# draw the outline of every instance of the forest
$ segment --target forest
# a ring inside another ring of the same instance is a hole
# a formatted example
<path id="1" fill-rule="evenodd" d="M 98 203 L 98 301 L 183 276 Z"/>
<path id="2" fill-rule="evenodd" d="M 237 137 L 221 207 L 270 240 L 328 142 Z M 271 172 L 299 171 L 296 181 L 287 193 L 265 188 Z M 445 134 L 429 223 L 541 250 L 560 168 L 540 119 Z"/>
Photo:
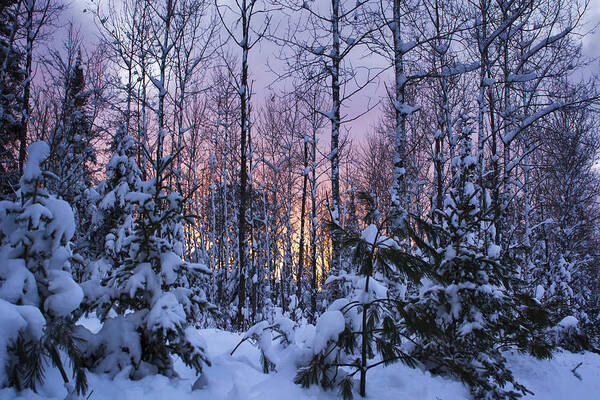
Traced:
<path id="1" fill-rule="evenodd" d="M 175 383 L 185 365 L 194 398 L 211 399 L 212 372 L 225 356 L 240 361 L 250 345 L 258 355 L 254 368 L 265 374 L 284 374 L 297 389 L 347 399 L 369 397 L 371 377 L 398 364 L 463 385 L 467 398 L 504 400 L 534 394 L 512 371 L 513 354 L 540 359 L 600 354 L 600 134 L 598 60 L 585 51 L 583 42 L 597 40 L 591 0 L 198 0 L 0 0 L 0 398 L 103 399 L 93 384 L 100 376 L 134 382 L 161 375 Z M 222 356 L 211 358 L 210 345 L 218 337 L 236 338 Z M 51 377 L 65 387 L 58 397 L 41 396 Z M 235 384 L 227 399 L 249 399 Z"/>

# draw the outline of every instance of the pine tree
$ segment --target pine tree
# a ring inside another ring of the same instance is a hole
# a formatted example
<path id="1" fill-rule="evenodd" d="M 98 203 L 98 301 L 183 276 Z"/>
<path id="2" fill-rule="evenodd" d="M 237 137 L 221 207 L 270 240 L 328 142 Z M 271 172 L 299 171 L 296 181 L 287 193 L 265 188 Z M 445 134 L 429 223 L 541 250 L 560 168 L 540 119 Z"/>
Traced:
<path id="1" fill-rule="evenodd" d="M 19 174 L 19 148 L 21 139 L 19 135 L 20 130 L 20 113 L 22 108 L 21 89 L 21 84 L 24 79 L 24 74 L 21 66 L 23 55 L 17 46 L 15 41 L 18 18 L 16 10 L 17 1 L 0 1 L 0 195 L 4 197 L 15 192 L 18 186 Z"/>
<path id="2" fill-rule="evenodd" d="M 195 324 L 207 310 L 212 309 L 202 288 L 209 270 L 203 265 L 183 261 L 182 198 L 177 192 L 166 194 L 165 179 L 160 179 L 161 184 L 157 186 L 157 178 L 142 182 L 135 158 L 132 138 L 125 136 L 116 146 L 116 151 L 107 166 L 107 179 L 102 185 L 104 195 L 97 206 L 111 217 L 105 216 L 100 226 L 107 225 L 111 229 L 106 235 L 104 246 L 110 266 L 99 286 L 90 281 L 86 295 L 89 311 L 95 310 L 103 324 L 103 328 L 95 336 L 87 332 L 87 362 L 90 369 L 104 373 L 115 374 L 132 365 L 131 377 L 138 379 L 149 374 L 159 373 L 170 377 L 175 376 L 172 355 L 177 355 L 200 374 L 204 365 L 211 365 L 205 353 L 206 345 L 195 329 Z M 109 317 L 109 311 L 115 312 L 117 316 Z"/>
<path id="3" fill-rule="evenodd" d="M 53 151 L 50 170 L 58 176 L 59 180 L 51 188 L 55 193 L 73 204 L 81 201 L 83 192 L 92 185 L 92 175 L 91 164 L 96 163 L 96 153 L 92 143 L 94 133 L 92 129 L 88 114 L 88 99 L 90 94 L 85 87 L 85 79 L 81 54 L 80 49 L 65 81 L 65 93 L 62 114 L 53 134 L 52 143 Z M 76 218 L 80 217 L 76 212 Z"/>
<path id="4" fill-rule="evenodd" d="M 92 222 L 94 203 L 98 195 L 91 189 L 93 173 L 92 166 L 96 161 L 96 153 L 93 143 L 95 133 L 92 128 L 89 115 L 88 104 L 90 93 L 85 86 L 85 78 L 82 60 L 81 49 L 79 49 L 72 65 L 68 71 L 65 83 L 65 90 L 61 114 L 52 134 L 51 152 L 48 168 L 59 178 L 49 183 L 48 187 L 51 192 L 69 202 L 73 207 L 75 215 L 76 231 L 73 240 L 75 251 L 83 257 L 78 264 L 74 275 L 80 282 L 82 278 L 84 266 L 89 263 L 90 251 L 90 245 L 89 234 Z"/>
<path id="5" fill-rule="evenodd" d="M 545 166 L 542 175 L 540 203 L 538 207 L 539 217 L 542 222 L 535 249 L 535 262 L 530 271 L 537 296 L 547 309 L 552 310 L 552 317 L 557 335 L 552 334 L 561 346 L 576 350 L 588 347 L 596 329 L 594 320 L 599 311 L 592 301 L 592 292 L 597 270 L 593 257 L 594 236 L 600 216 L 596 208 L 598 177 L 593 167 L 600 144 L 600 140 L 592 127 L 595 122 L 588 114 L 585 107 L 557 111 L 544 131 L 545 139 L 541 146 Z M 578 322 L 565 330 L 565 318 Z"/>
<path id="6" fill-rule="evenodd" d="M 350 269 L 328 277 L 326 285 L 338 286 L 333 293 L 344 293 L 343 297 L 335 299 L 324 313 L 317 319 L 315 340 L 310 361 L 298 369 L 295 382 L 305 387 L 316 383 L 327 389 L 338 386 L 344 399 L 353 399 L 353 377 L 358 373 L 360 378 L 359 395 L 365 397 L 367 371 L 382 364 L 387 365 L 400 361 L 411 367 L 417 366 L 415 360 L 403 350 L 408 324 L 426 336 L 426 321 L 420 320 L 418 316 L 406 314 L 404 310 L 406 305 L 403 299 L 392 296 L 396 283 L 410 281 L 415 282 L 428 271 L 428 264 L 404 251 L 396 241 L 385 236 L 382 228 L 391 221 L 379 215 L 373 207 L 374 202 L 368 196 L 360 195 L 371 205 L 366 221 L 371 223 L 359 234 L 344 231 L 338 226 L 333 226 L 344 239 L 343 246 L 351 255 Z"/>
<path id="7" fill-rule="evenodd" d="M 28 158 L 20 184 L 17 201 L 3 201 L 0 207 L 0 260 L 0 301 L 3 326 L 9 326 L 10 335 L 4 335 L 1 344 L 6 347 L 6 360 L 1 361 L 6 368 L 6 375 L 0 375 L 0 385 L 14 386 L 19 389 L 30 388 L 35 389 L 44 379 L 45 360 L 49 357 L 60 370 L 66 384 L 69 380 L 62 363 L 59 349 L 64 350 L 71 362 L 78 392 L 83 393 L 88 389 L 80 351 L 81 344 L 75 334 L 75 321 L 72 314 L 84 298 L 82 288 L 71 278 L 71 262 L 73 258 L 70 242 L 75 229 L 73 212 L 69 204 L 49 194 L 45 186 L 48 175 L 40 167 L 49 154 L 49 147 L 43 141 L 29 145 Z"/>
<path id="8" fill-rule="evenodd" d="M 490 219 L 489 196 L 476 182 L 477 159 L 472 153 L 471 137 L 472 133 L 467 117 L 463 116 L 461 120 L 461 130 L 457 148 L 458 153 L 451 162 L 456 171 L 449 192 L 444 201 L 442 210 L 438 210 L 440 224 L 421 224 L 427 229 L 428 237 L 424 240 L 413 234 L 418 245 L 429 258 L 437 277 L 425 284 L 419 297 L 406 311 L 430 321 L 439 335 L 421 339 L 428 346 L 416 349 L 415 355 L 431 372 L 453 375 L 469 385 L 474 397 L 478 399 L 515 399 L 527 392 L 526 387 L 516 382 L 501 351 L 515 348 L 522 351 L 528 351 L 539 357 L 550 357 L 549 347 L 543 340 L 543 329 L 547 323 L 547 314 L 532 298 L 519 294 L 513 264 L 500 253 L 500 247 L 493 242 L 494 223 Z M 438 248 L 429 243 L 440 243 Z"/>
<path id="9" fill-rule="evenodd" d="M 105 175 L 107 177 L 96 186 L 85 190 L 82 197 L 88 204 L 82 213 L 82 218 L 87 221 L 88 232 L 83 237 L 80 244 L 86 251 L 88 260 L 97 260 L 109 257 L 111 265 L 116 265 L 119 259 L 115 249 L 119 247 L 114 242 L 121 242 L 129 235 L 133 228 L 135 206 L 125 198 L 131 192 L 136 190 L 141 179 L 141 173 L 136 162 L 137 146 L 132 137 L 126 135 L 125 126 L 121 125 L 115 134 L 109 148 L 112 156 L 106 165 Z"/>

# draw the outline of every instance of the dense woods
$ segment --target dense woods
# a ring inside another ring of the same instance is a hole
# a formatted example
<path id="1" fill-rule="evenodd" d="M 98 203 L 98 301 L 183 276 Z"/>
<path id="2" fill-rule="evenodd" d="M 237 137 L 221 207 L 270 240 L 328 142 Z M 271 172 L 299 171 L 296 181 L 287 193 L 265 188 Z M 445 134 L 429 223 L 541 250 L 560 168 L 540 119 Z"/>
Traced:
<path id="1" fill-rule="evenodd" d="M 515 350 L 546 359 L 557 349 L 600 351 L 600 223 L 598 158 L 600 147 L 596 61 L 583 54 L 581 41 L 595 27 L 586 22 L 587 0 L 305 0 L 96 0 L 80 8 L 95 21 L 95 35 L 84 35 L 75 21 L 67 24 L 67 6 L 55 0 L 4 0 L 0 4 L 0 319 L 0 386 L 35 389 L 44 379 L 44 368 L 59 368 L 72 399 L 89 391 L 85 371 L 115 376 L 125 370 L 133 380 L 156 373 L 174 377 L 173 354 L 195 369 L 201 390 L 203 371 L 212 364 L 197 328 L 213 327 L 242 333 L 262 350 L 265 373 L 278 364 L 270 341 L 305 349 L 296 362 L 298 385 L 338 389 L 345 399 L 365 395 L 368 370 L 397 361 L 464 382 L 475 399 L 516 399 L 528 391 L 507 368 L 504 351 Z M 76 322 L 83 316 L 97 318 L 103 327 L 94 334 Z M 295 342 L 309 324 L 316 330 L 310 346 Z"/>

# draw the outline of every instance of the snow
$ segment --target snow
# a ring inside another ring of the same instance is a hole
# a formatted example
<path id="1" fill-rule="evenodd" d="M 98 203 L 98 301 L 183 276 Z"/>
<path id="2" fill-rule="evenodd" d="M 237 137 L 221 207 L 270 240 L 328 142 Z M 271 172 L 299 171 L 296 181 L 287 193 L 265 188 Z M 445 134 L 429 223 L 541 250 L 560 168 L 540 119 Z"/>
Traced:
<path id="1" fill-rule="evenodd" d="M 324 111 L 320 111 L 321 114 L 331 121 L 335 121 L 336 120 L 335 111 L 336 110 L 332 110 L 328 112 Z"/>
<path id="2" fill-rule="evenodd" d="M 489 245 L 488 250 L 488 256 L 491 258 L 499 258 L 501 251 L 501 247 L 493 243 Z"/>
<path id="3" fill-rule="evenodd" d="M 535 394 L 522 397 L 525 400 L 539 399 L 550 400 L 563 400 L 567 399 L 588 400 L 596 400 L 600 391 L 600 355 L 588 352 L 580 353 L 565 352 L 555 353 L 553 360 L 537 360 L 533 357 L 514 354 L 508 356 L 509 366 L 521 383 Z M 582 379 L 580 380 L 571 372 L 579 363 L 583 363 L 576 370 Z"/>
<path id="4" fill-rule="evenodd" d="M 177 277 L 177 271 L 181 266 L 185 264 L 182 259 L 178 255 L 171 251 L 161 254 L 161 273 L 166 283 L 170 285 L 174 283 Z"/>
<path id="5" fill-rule="evenodd" d="M 65 247 L 61 246 L 61 247 L 56 248 L 48 264 L 48 269 L 62 270 L 67 267 L 69 262 L 69 258 L 72 257 L 72 253 Z"/>
<path id="6" fill-rule="evenodd" d="M 492 86 L 496 83 L 495 79 L 491 78 L 484 77 L 483 81 L 483 85 L 486 86 Z"/>
<path id="7" fill-rule="evenodd" d="M 197 347 L 206 350 L 207 346 L 206 341 L 202 335 L 198 332 L 198 330 L 190 326 L 185 329 L 184 332 L 186 340 L 194 347 Z"/>
<path id="8" fill-rule="evenodd" d="M 477 62 L 469 64 L 459 64 L 451 68 L 446 66 L 442 68 L 442 76 L 448 76 L 448 77 L 456 75 L 462 74 L 473 71 L 480 67 L 480 64 Z M 436 50 L 441 54 L 445 54 L 448 48 L 449 42 L 442 50 L 444 51 Z"/>
<path id="9" fill-rule="evenodd" d="M 559 109 L 565 105 L 561 102 L 554 102 L 535 113 L 525 118 L 518 127 L 518 128 L 514 130 L 509 132 L 505 135 L 502 135 L 501 138 L 505 145 L 510 144 L 520 132 L 527 128 L 538 120 L 551 113 Z"/>
<path id="10" fill-rule="evenodd" d="M 411 114 L 420 110 L 420 106 L 412 106 L 408 104 L 395 101 L 394 100 L 393 104 L 395 108 L 400 114 L 407 115 L 407 116 Z"/>
<path id="11" fill-rule="evenodd" d="M 91 318 L 78 322 L 87 328 L 89 332 L 83 331 L 78 335 L 89 344 L 88 349 L 90 353 L 106 354 L 94 365 L 93 370 L 98 373 L 107 374 L 112 377 L 129 366 L 139 364 L 141 357 L 141 346 L 139 335 L 136 331 L 135 314 L 129 314 L 126 316 L 117 316 L 112 318 L 108 318 L 105 323 L 101 326 L 97 319 Z"/>
<path id="12" fill-rule="evenodd" d="M 148 201 L 152 199 L 152 195 L 150 194 L 139 192 L 130 192 L 126 195 L 125 200 L 134 203 L 143 204 Z"/>
<path id="13" fill-rule="evenodd" d="M 530 72 L 532 73 L 518 74 L 510 74 L 508 77 L 507 81 L 510 82 L 527 82 L 529 81 L 537 78 L 537 76 L 535 72 Z"/>
<path id="14" fill-rule="evenodd" d="M 24 332 L 28 338 L 39 339 L 42 335 L 45 324 L 45 319 L 36 307 L 27 305 L 23 306 L 14 305 L 0 298 L 0 365 L 5 367 L 6 363 L 7 347 L 17 336 L 20 332 Z M 5 368 L 0 368 L 0 387 L 4 384 L 7 378 Z M 3 397 L 4 391 L 0 390 L 0 399 L 12 397 Z"/>
<path id="15" fill-rule="evenodd" d="M 162 400 L 167 399 L 190 400 L 256 400 L 284 398 L 288 400 L 332 400 L 340 398 L 336 390 L 326 392 L 316 386 L 304 389 L 293 383 L 294 368 L 287 369 L 263 375 L 259 349 L 248 342 L 243 343 L 232 356 L 228 355 L 243 337 L 237 334 L 207 328 L 196 333 L 206 341 L 208 354 L 213 362 L 213 366 L 204 369 L 206 388 L 191 391 L 191 387 L 198 378 L 192 370 L 184 366 L 181 360 L 175 359 L 175 367 L 180 377 L 172 379 L 159 375 L 149 376 L 137 381 L 128 380 L 127 374 L 119 374 L 113 380 L 109 375 L 89 373 L 90 388 L 94 391 L 91 398 L 98 400 Z M 600 392 L 600 355 L 587 352 L 579 354 L 558 351 L 553 360 L 537 360 L 532 357 L 508 353 L 509 364 L 520 382 L 524 383 L 536 395 L 527 395 L 524 399 L 562 400 L 566 399 L 595 400 Z M 447 400 L 466 400 L 470 398 L 468 391 L 463 385 L 455 381 L 425 373 L 418 369 L 412 369 L 398 363 L 388 367 L 377 367 L 370 371 L 367 380 L 367 398 L 374 399 Z M 0 400 L 64 400 L 66 392 L 59 374 L 55 368 L 49 368 L 47 372 L 48 378 L 37 394 L 29 390 L 19 393 L 12 389 L 0 389 Z M 581 363 L 576 372 L 581 376 L 581 381 L 570 371 Z"/>
<path id="16" fill-rule="evenodd" d="M 372 245 L 374 245 L 376 240 L 378 231 L 377 227 L 373 224 L 371 224 L 362 231 L 361 235 L 361 239 L 366 242 Z"/>
<path id="17" fill-rule="evenodd" d="M 166 334 L 169 330 L 174 332 L 185 324 L 186 316 L 182 306 L 173 293 L 167 292 L 158 298 L 147 317 L 147 326 L 149 330 L 154 331 L 162 330 Z"/>
<path id="18" fill-rule="evenodd" d="M 381 233 L 379 228 L 375 224 L 371 224 L 364 229 L 361 233 L 361 239 L 368 244 L 375 247 L 379 247 L 398 248 L 397 243 L 392 239 L 387 237 Z"/>
<path id="19" fill-rule="evenodd" d="M 49 284 L 48 289 L 52 294 L 45 299 L 44 306 L 45 310 L 56 316 L 63 317 L 67 316 L 80 306 L 83 296 L 83 290 L 71 277 L 70 272 L 59 270 L 49 270 Z"/>
<path id="20" fill-rule="evenodd" d="M 114 191 L 110 191 L 110 192 L 106 194 L 104 198 L 100 201 L 99 206 L 100 210 L 108 210 L 114 208 L 116 201 L 116 196 Z"/>
<path id="21" fill-rule="evenodd" d="M 14 304 L 20 304 L 37 305 L 39 298 L 37 288 L 37 284 L 33 275 L 26 267 L 23 259 L 4 259 L 0 264 L 0 298 L 8 301 Z"/>
<path id="22" fill-rule="evenodd" d="M 164 86 L 162 80 L 159 80 L 155 78 L 150 75 L 148 75 L 148 76 L 157 89 L 158 90 L 159 90 L 161 96 L 163 96 L 167 94 L 167 91 Z"/>
<path id="23" fill-rule="evenodd" d="M 40 204 L 36 203 L 30 205 L 26 207 L 22 214 L 22 219 L 28 219 L 31 225 L 31 229 L 38 229 L 40 225 L 40 221 L 43 219 L 50 219 L 53 217 L 49 209 Z"/>
<path id="24" fill-rule="evenodd" d="M 543 299 L 545 292 L 545 290 L 543 286 L 541 285 L 537 285 L 535 293 L 535 299 L 537 299 L 539 301 Z"/>
<path id="25" fill-rule="evenodd" d="M 148 286 L 155 286 L 156 282 L 152 279 L 154 276 L 150 263 L 140 263 L 135 269 L 133 274 L 129 278 L 126 283 L 125 289 L 131 298 L 134 298 L 135 294 L 138 289 L 144 290 Z"/>
<path id="26" fill-rule="evenodd" d="M 54 238 L 55 244 L 56 248 L 63 238 L 65 241 L 69 241 L 73 236 L 75 232 L 75 222 L 73 210 L 70 205 L 66 201 L 52 197 L 46 199 L 44 204 L 50 211 L 54 217 L 48 226 L 48 229 Z"/>
<path id="27" fill-rule="evenodd" d="M 35 142 L 28 146 L 28 156 L 26 164 L 24 168 L 23 175 L 23 180 L 28 181 L 34 180 L 41 176 L 42 172 L 40 166 L 41 163 L 46 160 L 50 153 L 50 149 L 48 145 L 44 142 Z"/>
<path id="28" fill-rule="evenodd" d="M 322 352 L 330 341 L 336 341 L 340 333 L 344 331 L 345 327 L 345 320 L 343 314 L 339 311 L 335 310 L 333 311 L 328 311 L 322 314 L 317 321 L 315 335 L 313 343 L 313 350 L 314 354 Z"/>
<path id="29" fill-rule="evenodd" d="M 19 313 L 21 317 L 26 323 L 25 331 L 28 337 L 31 337 L 39 340 L 42 336 L 46 323 L 45 319 L 37 307 L 26 305 L 24 306 L 14 306 Z"/>
<path id="30" fill-rule="evenodd" d="M 211 270 L 209 268 L 206 264 L 202 263 L 187 263 L 187 268 L 191 270 L 197 271 L 208 275 L 212 274 Z"/>
<path id="31" fill-rule="evenodd" d="M 474 195 L 475 191 L 475 188 L 472 182 L 466 182 L 465 185 L 465 195 L 466 197 L 470 197 Z"/>
<path id="32" fill-rule="evenodd" d="M 565 316 L 558 324 L 558 325 L 564 328 L 568 328 L 575 327 L 577 326 L 579 322 L 578 319 L 573 316 Z"/>

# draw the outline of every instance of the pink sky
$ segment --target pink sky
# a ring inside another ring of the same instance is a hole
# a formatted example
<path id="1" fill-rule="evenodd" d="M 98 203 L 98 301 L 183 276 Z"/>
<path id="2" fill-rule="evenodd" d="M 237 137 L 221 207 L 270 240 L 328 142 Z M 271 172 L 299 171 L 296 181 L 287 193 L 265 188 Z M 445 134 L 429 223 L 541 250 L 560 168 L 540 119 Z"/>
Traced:
<path id="1" fill-rule="evenodd" d="M 273 63 L 274 44 L 265 42 L 254 48 L 250 56 L 250 68 L 253 81 L 254 99 L 260 102 L 268 95 L 268 87 L 273 81 L 275 77 L 269 70 L 267 62 Z M 380 100 L 385 94 L 384 82 L 389 82 L 392 77 L 391 73 L 383 74 L 383 81 L 372 85 L 362 92 L 356 95 L 346 106 L 342 111 L 350 117 L 355 116 L 363 112 L 368 108 L 369 104 L 373 104 Z M 89 37 L 93 37 L 97 33 L 92 13 L 83 11 L 84 9 L 97 6 L 88 0 L 74 0 L 66 13 L 67 17 L 73 20 L 76 24 L 80 24 L 82 33 Z M 380 114 L 379 107 L 376 108 L 346 126 L 351 129 L 352 137 L 359 141 L 376 123 Z M 583 41 L 584 54 L 590 57 L 600 57 L 600 31 L 596 30 L 593 34 L 588 35 Z M 600 0 L 591 0 L 586 20 L 586 30 L 600 23 Z M 585 76 L 598 72 L 598 63 L 596 60 L 588 69 L 582 72 Z M 375 62 L 384 63 L 383 59 Z"/>

